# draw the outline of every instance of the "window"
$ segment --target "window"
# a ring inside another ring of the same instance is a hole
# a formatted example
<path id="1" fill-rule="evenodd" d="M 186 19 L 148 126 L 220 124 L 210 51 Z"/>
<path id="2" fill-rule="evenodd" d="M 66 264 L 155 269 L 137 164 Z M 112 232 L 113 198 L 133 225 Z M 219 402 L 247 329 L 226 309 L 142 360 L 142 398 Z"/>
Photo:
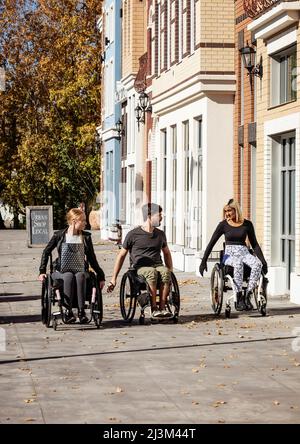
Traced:
<path id="1" fill-rule="evenodd" d="M 196 145 L 197 157 L 196 166 L 197 170 L 196 174 L 197 180 L 197 197 L 196 204 L 197 206 L 194 211 L 194 218 L 197 222 L 197 249 L 199 252 L 202 248 L 202 188 L 203 184 L 202 173 L 202 118 L 198 116 L 195 120 L 196 126 Z"/>
<path id="2" fill-rule="evenodd" d="M 171 211 L 172 225 L 171 241 L 174 245 L 176 242 L 176 210 L 177 188 L 177 126 L 175 125 L 171 127 L 171 132 L 172 154 L 172 207 Z"/>
<path id="3" fill-rule="evenodd" d="M 274 106 L 286 103 L 297 99 L 297 92 L 296 79 L 297 75 L 296 46 L 295 44 L 286 49 L 270 56 L 271 66 L 271 106 Z"/>
<path id="4" fill-rule="evenodd" d="M 239 202 L 240 204 L 241 210 L 243 206 L 243 185 L 244 167 L 244 149 L 243 145 L 239 145 L 240 163 L 240 202 Z"/>
<path id="5" fill-rule="evenodd" d="M 120 196 L 121 200 L 120 205 L 120 222 L 124 224 L 125 222 L 126 224 L 126 191 L 127 173 L 127 169 L 126 167 L 121 169 L 121 189 Z"/>
<path id="6" fill-rule="evenodd" d="M 183 139 L 184 161 L 184 195 L 185 193 L 184 200 L 184 246 L 188 248 L 190 247 L 191 239 L 191 231 L 189 214 L 190 204 L 190 191 L 191 187 L 190 178 L 190 157 L 189 134 L 189 121 L 185 121 L 183 124 Z"/>
<path id="7" fill-rule="evenodd" d="M 255 225 L 256 219 L 256 145 L 252 144 L 250 145 L 251 155 L 251 197 L 250 195 L 251 203 L 251 219 L 254 225 Z"/>
<path id="8" fill-rule="evenodd" d="M 240 91 L 241 89 L 240 98 L 240 125 L 243 125 L 244 123 L 244 92 L 245 94 L 244 87 L 244 71 L 245 73 L 243 57 L 241 57 L 241 63 L 240 82 Z"/>
<path id="9" fill-rule="evenodd" d="M 166 212 L 167 201 L 166 200 L 167 180 L 167 131 L 168 130 L 165 129 L 161 130 L 161 136 L 162 156 L 163 156 L 162 161 L 162 183 L 163 203 L 163 211 Z M 163 224 L 162 228 L 165 232 L 165 223 L 166 219 L 164 216 L 163 220 Z"/>

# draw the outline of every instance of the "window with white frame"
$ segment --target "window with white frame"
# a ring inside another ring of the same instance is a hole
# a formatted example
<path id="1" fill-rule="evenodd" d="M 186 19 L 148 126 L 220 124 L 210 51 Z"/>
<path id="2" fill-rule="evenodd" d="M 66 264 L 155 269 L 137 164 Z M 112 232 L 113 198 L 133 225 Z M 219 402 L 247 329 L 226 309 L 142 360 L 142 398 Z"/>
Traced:
<path id="1" fill-rule="evenodd" d="M 195 9 L 196 5 L 195 4 L 195 0 L 191 0 L 191 15 L 190 20 L 191 28 L 190 37 L 191 41 L 190 44 L 190 52 L 193 53 L 195 49 L 195 30 L 196 24 L 195 20 L 196 16 Z"/>
<path id="2" fill-rule="evenodd" d="M 196 156 L 196 162 L 195 166 L 196 166 L 195 176 L 197 179 L 197 198 L 195 202 L 196 206 L 194 210 L 194 218 L 197 222 L 197 249 L 199 252 L 202 248 L 202 191 L 203 183 L 202 148 L 202 117 L 200 116 L 195 118 L 195 130 Z"/>
<path id="3" fill-rule="evenodd" d="M 243 145 L 239 145 L 239 159 L 240 185 L 240 206 L 242 210 L 243 205 L 244 183 L 244 149 Z"/>
<path id="4" fill-rule="evenodd" d="M 105 99 L 105 115 L 108 116 L 112 115 L 114 111 L 114 66 L 113 59 L 110 59 L 106 65 L 105 66 L 105 95 L 104 93 Z"/>
<path id="5" fill-rule="evenodd" d="M 183 28 L 183 15 L 182 10 L 183 12 L 182 4 L 182 0 L 178 0 L 179 2 L 179 8 L 178 27 L 178 58 L 180 62 L 182 60 L 183 50 L 183 32 L 182 34 Z"/>
<path id="6" fill-rule="evenodd" d="M 297 99 L 297 88 L 296 84 L 297 72 L 296 44 L 293 45 L 270 56 L 271 70 L 271 85 L 270 89 L 271 93 L 271 101 L 270 105 L 274 106 L 286 103 Z"/>
<path id="7" fill-rule="evenodd" d="M 158 74 L 160 73 L 161 69 L 161 7 L 160 2 L 157 6 L 158 10 L 158 25 L 157 29 L 158 29 L 157 43 L 158 61 L 158 65 L 157 70 Z"/>
<path id="8" fill-rule="evenodd" d="M 173 125 L 171 128 L 171 134 L 172 156 L 172 180 L 171 213 L 171 222 L 172 226 L 171 235 L 171 241 L 174 245 L 176 242 L 176 212 L 177 190 L 177 125 Z"/>
<path id="9" fill-rule="evenodd" d="M 256 219 L 256 147 L 255 143 L 250 145 L 251 153 L 251 193 L 250 197 L 251 207 L 251 219 L 254 225 L 255 225 Z"/>

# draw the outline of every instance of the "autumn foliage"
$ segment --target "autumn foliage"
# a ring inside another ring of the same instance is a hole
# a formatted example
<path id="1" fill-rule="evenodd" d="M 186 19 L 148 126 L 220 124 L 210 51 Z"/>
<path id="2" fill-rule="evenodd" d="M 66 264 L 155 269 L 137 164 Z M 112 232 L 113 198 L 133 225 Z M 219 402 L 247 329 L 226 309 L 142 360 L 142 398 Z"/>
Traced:
<path id="1" fill-rule="evenodd" d="M 101 37 L 97 28 L 97 18 L 101 12 L 101 1 L 97 0 L 78 1 L 74 0 L 0 0 L 0 66 L 5 69 L 6 79 L 6 91 L 0 91 L 0 172 L 1 200 L 17 212 L 24 211 L 25 205 L 41 205 L 50 204 L 54 206 L 54 213 L 57 224 L 61 224 L 66 209 L 77 205 L 81 201 L 91 204 L 94 200 L 99 188 L 100 158 L 95 141 L 96 126 L 100 123 L 101 97 L 100 82 L 101 65 L 100 52 Z"/>

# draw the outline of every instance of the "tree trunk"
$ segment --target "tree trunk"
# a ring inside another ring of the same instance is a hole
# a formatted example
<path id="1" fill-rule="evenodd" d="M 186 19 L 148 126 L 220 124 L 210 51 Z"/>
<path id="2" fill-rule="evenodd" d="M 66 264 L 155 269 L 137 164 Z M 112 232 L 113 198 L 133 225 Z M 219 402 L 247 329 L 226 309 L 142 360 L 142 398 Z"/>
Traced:
<path id="1" fill-rule="evenodd" d="M 1 211 L 0 213 L 0 229 L 5 229 L 6 228 L 4 224 L 4 222 L 2 218 Z"/>

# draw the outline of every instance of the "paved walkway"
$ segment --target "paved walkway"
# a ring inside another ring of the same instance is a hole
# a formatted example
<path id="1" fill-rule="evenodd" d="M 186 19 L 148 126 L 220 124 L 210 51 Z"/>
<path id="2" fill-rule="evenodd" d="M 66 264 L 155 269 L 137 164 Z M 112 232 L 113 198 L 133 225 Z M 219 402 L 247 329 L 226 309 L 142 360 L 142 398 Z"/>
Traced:
<path id="1" fill-rule="evenodd" d="M 60 325 L 57 331 L 45 328 L 40 321 L 40 284 L 36 279 L 42 250 L 38 248 L 30 249 L 26 247 L 26 235 L 24 231 L 0 230 L 0 318 L 2 338 L 6 333 L 6 351 L 0 351 L 0 423 L 47 423 L 162 424 L 239 423 L 300 423 L 300 350 L 300 339 L 295 336 L 300 334 L 300 306 L 292 305 L 285 296 L 269 299 L 268 316 L 264 318 L 255 312 L 238 314 L 233 311 L 231 319 L 215 318 L 211 311 L 209 300 L 208 279 L 197 278 L 191 273 L 176 272 L 180 285 L 182 306 L 179 324 L 163 323 L 152 325 L 147 319 L 144 326 L 139 326 L 137 314 L 132 326 L 122 323 L 118 301 L 118 287 L 112 295 L 104 294 L 104 318 L 102 327 L 97 331 L 94 326 Z M 97 256 L 109 279 L 118 249 L 107 243 L 97 242 L 97 236 L 93 234 Z"/>

